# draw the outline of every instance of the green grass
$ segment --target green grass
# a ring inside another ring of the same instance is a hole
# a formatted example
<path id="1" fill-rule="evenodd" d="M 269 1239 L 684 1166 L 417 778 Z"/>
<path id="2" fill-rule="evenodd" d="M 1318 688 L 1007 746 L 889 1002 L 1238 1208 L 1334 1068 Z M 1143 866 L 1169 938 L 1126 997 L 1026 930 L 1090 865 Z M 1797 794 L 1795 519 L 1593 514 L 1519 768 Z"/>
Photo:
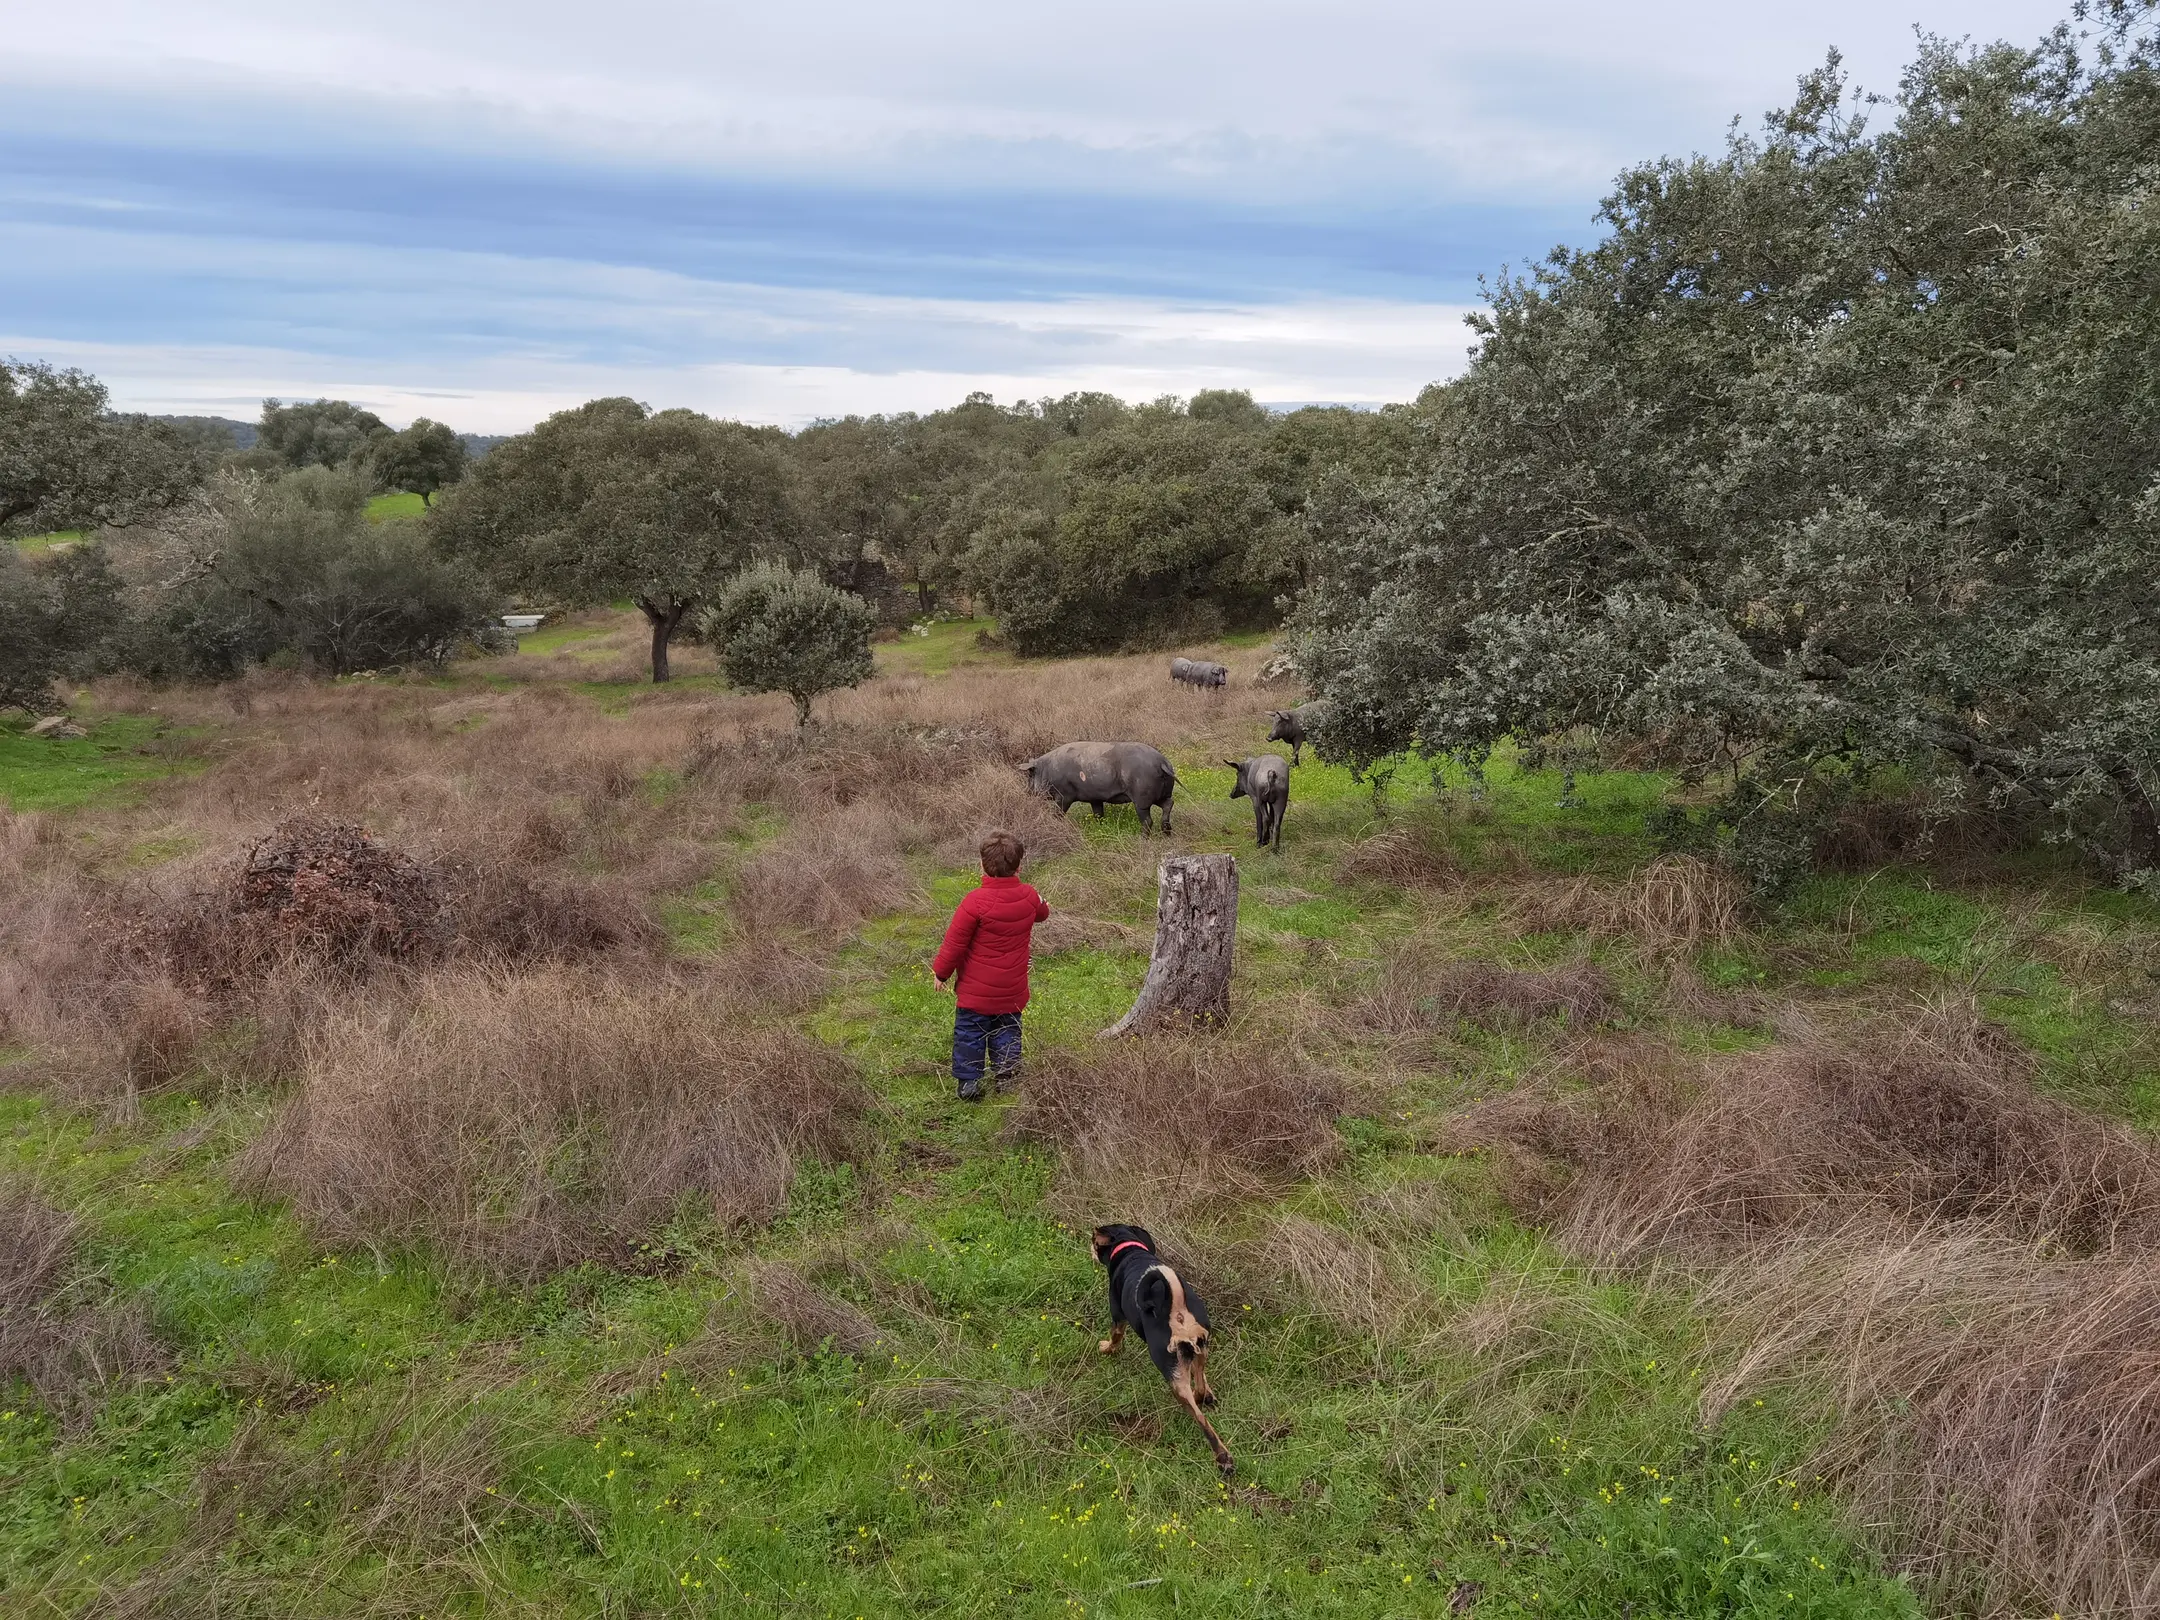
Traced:
<path id="1" fill-rule="evenodd" d="M 392 519 L 409 519 L 422 517 L 428 507 L 419 493 L 393 492 L 374 496 L 367 502 L 366 515 L 370 521 L 380 522 Z"/>
<path id="2" fill-rule="evenodd" d="M 15 812 L 60 810 L 119 800 L 145 781 L 173 773 L 181 764 L 176 756 L 148 751 L 163 729 L 155 717 L 116 714 L 105 716 L 81 716 L 90 735 L 79 739 L 40 738 L 28 735 L 31 720 L 17 716 L 0 719 L 0 802 Z"/>
<path id="3" fill-rule="evenodd" d="M 322 1253 L 288 1219 L 227 1192 L 216 1164 L 256 1126 L 260 1103 L 163 1101 L 136 1133 L 100 1131 L 22 1096 L 0 1098 L 10 1157 L 98 1223 L 98 1259 L 119 1286 L 143 1291 L 184 1358 L 171 1381 L 112 1403 L 91 1433 L 68 1437 L 13 1398 L 0 1422 L 0 1582 L 66 1611 L 175 1557 L 199 1474 L 247 1435 L 297 1490 L 259 1480 L 218 1564 L 227 1587 L 263 1611 L 354 1612 L 378 1604 L 480 1612 L 458 1596 L 484 1564 L 498 1601 L 567 1612 L 741 1613 L 740 1600 L 803 1614 L 1381 1614 L 1437 1612 L 1459 1582 L 1484 1583 L 1480 1612 L 1857 1616 L 1914 1612 L 1899 1588 L 1870 1573 L 1838 1528 L 1834 1502 L 1789 1472 L 1808 1435 L 1792 1412 L 1754 1407 L 1707 1437 L 1696 1432 L 1688 1327 L 1654 1300 L 1586 1282 L 1505 1220 L 1424 1255 L 1436 1295 L 1468 1302 L 1490 1285 L 1530 1286 L 1602 1324 L 1596 1354 L 1542 1370 L 1555 1410 L 1541 1423 L 1446 1396 L 1479 1369 L 1464 1355 L 1373 1370 L 1323 1324 L 1295 1313 L 1221 1306 L 1223 1422 L 1242 1458 L 1234 1490 L 1224 1490 L 1142 1359 L 1096 1357 L 1099 1277 L 1079 1238 L 1044 1207 L 1053 1167 L 995 1142 L 996 1107 L 960 1115 L 917 1061 L 938 1032 L 915 984 L 884 983 L 866 1049 L 900 1137 L 938 1126 L 956 1164 L 894 1195 L 884 1213 L 907 1237 L 877 1263 L 949 1324 L 939 1351 L 670 1366 L 725 1283 L 696 1271 L 670 1279 L 578 1272 L 532 1292 L 456 1290 L 423 1256 Z M 388 1414 L 400 1445 L 425 1454 L 452 1428 L 486 1422 L 506 1436 L 469 1494 L 531 1504 L 493 1527 L 485 1559 L 422 1564 L 343 1546 L 328 1459 L 363 1451 Z M 859 1191 L 813 1186 L 765 1248 L 783 1255 L 844 1225 Z M 1113 1416 L 1046 1437 L 997 1416 L 1010 1391 Z M 1051 973 L 1046 1003 L 1079 990 L 1092 1021 L 1125 992 Z M 1426 1168 L 1388 1147 L 1361 1156 L 1356 1179 L 1370 1185 Z M 992 1397 L 977 1416 L 924 1406 L 925 1381 Z"/>
<path id="4" fill-rule="evenodd" d="M 934 620 L 903 630 L 899 641 L 878 644 L 875 651 L 881 672 L 900 670 L 925 675 L 943 674 L 961 666 L 1008 665 L 1016 661 L 1008 649 L 983 645 L 978 638 L 996 634 L 995 621 L 988 618 Z"/>
<path id="5" fill-rule="evenodd" d="M 83 537 L 83 530 L 65 530 L 17 538 L 14 543 L 18 550 L 25 555 L 37 555 L 78 543 Z"/>
<path id="6" fill-rule="evenodd" d="M 566 616 L 519 637 L 519 654 L 551 654 L 572 648 L 578 643 L 612 635 L 620 629 L 617 625 L 591 622 L 588 616 L 570 617 Z"/>
<path id="7" fill-rule="evenodd" d="M 1502 1211 L 1477 1162 L 1431 1155 L 1425 1123 L 1551 1062 L 1540 1033 L 1441 1040 L 1346 1132 L 1343 1168 L 1239 1219 L 1251 1228 L 1288 1211 L 1354 1226 L 1360 1199 L 1412 1182 L 1449 1187 L 1453 1228 L 1411 1245 L 1407 1260 L 1439 1308 L 1519 1296 L 1551 1327 L 1504 1375 L 1459 1338 L 1384 1347 L 1274 1298 L 1218 1298 L 1220 1424 L 1241 1465 L 1227 1490 L 1141 1355 L 1099 1358 L 1100 1283 L 1047 1158 L 1001 1136 L 1009 1099 L 962 1108 L 941 1072 L 953 1005 L 924 971 L 946 915 L 976 874 L 922 866 L 922 902 L 871 922 L 837 955 L 831 992 L 806 1025 L 855 1059 L 878 1097 L 877 1144 L 861 1169 L 805 1170 L 772 1230 L 732 1240 L 685 1211 L 653 1276 L 580 1268 L 529 1290 L 474 1285 L 426 1253 L 323 1250 L 281 1209 L 245 1198 L 228 1169 L 278 1099 L 210 1085 L 152 1101 L 137 1122 L 70 1115 L 26 1093 L 0 1091 L 0 1161 L 92 1221 L 95 1266 L 149 1303 L 178 1356 L 170 1379 L 110 1402 L 87 1430 L 63 1433 L 18 1384 L 0 1393 L 0 1592 L 30 1612 L 91 1613 L 109 1592 L 173 1567 L 230 1613 L 1437 1616 L 1476 1582 L 1475 1616 L 1916 1616 L 1916 1601 L 1862 1549 L 1833 1495 L 1803 1469 L 1820 1422 L 1803 1389 L 1763 1390 L 1705 1431 L 1697 1403 L 1703 1333 L 1671 1296 L 1588 1277 Z M 1560 775 L 1501 757 L 1481 780 L 1406 766 L 1376 792 L 1337 767 L 1299 769 L 1283 855 L 1251 857 L 1249 810 L 1227 798 L 1231 772 L 1200 754 L 1180 759 L 1179 847 L 1241 855 L 1240 997 L 1346 996 L 1388 951 L 1414 939 L 1464 956 L 1564 957 L 1584 942 L 1517 938 L 1488 910 L 1453 911 L 1335 874 L 1345 848 L 1394 817 L 1415 816 L 1473 872 L 1509 865 L 1619 875 L 1652 855 L 1640 818 L 1667 785 L 1643 774 L 1586 775 L 1563 807 Z M 2052 1082 L 2149 1122 L 2160 1096 L 2136 1023 L 2039 952 L 2048 928 L 2160 929 L 2155 907 L 2066 890 L 2026 917 L 2015 895 L 1897 873 L 1813 883 L 1756 941 L 1699 963 L 1710 978 L 1780 987 L 1971 986 L 2038 1051 Z M 870 1284 L 905 1291 L 932 1320 L 861 1356 L 701 1349 L 699 1327 L 736 1309 L 736 1252 L 800 1261 L 876 1228 L 887 1236 L 859 1250 Z M 110 717 L 89 743 L 42 745 L 0 727 L 0 791 L 52 808 L 128 791 L 148 723 Z M 1052 901 L 1147 929 L 1154 891 L 1132 814 L 1074 815 L 1083 847 L 1029 872 Z M 1029 1048 L 1086 1047 L 1136 993 L 1143 950 L 1073 950 L 1037 963 Z M 439 1540 L 413 1544 L 371 1523 L 363 1454 L 437 1457 L 474 1435 L 471 1490 L 426 1497 Z M 711 879 L 660 908 L 678 951 L 720 951 L 730 865 L 779 831 L 768 816 L 733 834 Z M 971 624 L 945 624 L 880 656 L 931 673 L 983 658 Z M 1627 1021 L 1655 1019 L 1655 976 L 1613 958 Z M 1759 1045 L 1762 1031 L 1662 1025 L 1687 1050 Z M 184 1563 L 209 1521 L 226 1525 L 213 1561 Z M 564 624 L 551 648 L 605 632 Z"/>

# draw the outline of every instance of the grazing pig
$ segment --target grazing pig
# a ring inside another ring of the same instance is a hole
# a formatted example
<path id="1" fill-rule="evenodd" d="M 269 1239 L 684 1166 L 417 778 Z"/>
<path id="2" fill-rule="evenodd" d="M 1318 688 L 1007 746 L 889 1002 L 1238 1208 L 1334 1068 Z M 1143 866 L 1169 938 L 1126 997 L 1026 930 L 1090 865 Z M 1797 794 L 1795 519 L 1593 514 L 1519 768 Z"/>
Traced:
<path id="1" fill-rule="evenodd" d="M 1176 777 L 1168 759 L 1154 747 L 1136 742 L 1075 742 L 1061 745 L 1019 767 L 1027 777 L 1030 791 L 1053 800 L 1062 814 L 1076 802 L 1089 803 L 1100 818 L 1107 803 L 1130 803 L 1136 808 L 1143 834 L 1152 832 L 1151 811 L 1160 805 L 1164 834 L 1172 832 L 1171 806 Z"/>
<path id="2" fill-rule="evenodd" d="M 1253 801 L 1257 844 L 1263 847 L 1271 845 L 1279 855 L 1283 819 L 1289 799 L 1290 767 L 1279 755 L 1262 755 L 1243 761 L 1224 761 L 1236 771 L 1236 782 L 1230 795 L 1232 799 L 1249 796 Z"/>
<path id="3" fill-rule="evenodd" d="M 1222 688 L 1227 684 L 1228 671 L 1226 666 L 1213 662 L 1176 657 L 1172 659 L 1170 672 L 1173 681 L 1204 688 Z"/>
<path id="4" fill-rule="evenodd" d="M 1309 739 L 1310 727 L 1321 719 L 1324 713 L 1324 705 L 1316 700 L 1289 710 L 1270 710 L 1273 726 L 1266 740 L 1287 742 L 1293 747 L 1292 766 L 1301 764 L 1301 750 L 1303 743 Z"/>

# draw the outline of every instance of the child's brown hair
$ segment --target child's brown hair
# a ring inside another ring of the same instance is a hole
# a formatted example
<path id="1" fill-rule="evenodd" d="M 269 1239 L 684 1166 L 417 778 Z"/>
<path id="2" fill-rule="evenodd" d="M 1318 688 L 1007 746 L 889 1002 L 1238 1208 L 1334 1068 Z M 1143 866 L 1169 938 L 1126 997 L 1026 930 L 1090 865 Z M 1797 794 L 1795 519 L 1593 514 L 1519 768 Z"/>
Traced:
<path id="1" fill-rule="evenodd" d="M 1025 853 L 1024 844 L 1010 832 L 1000 830 L 990 834 L 980 846 L 981 867 L 987 875 L 997 877 L 1011 877 L 1018 872 Z"/>

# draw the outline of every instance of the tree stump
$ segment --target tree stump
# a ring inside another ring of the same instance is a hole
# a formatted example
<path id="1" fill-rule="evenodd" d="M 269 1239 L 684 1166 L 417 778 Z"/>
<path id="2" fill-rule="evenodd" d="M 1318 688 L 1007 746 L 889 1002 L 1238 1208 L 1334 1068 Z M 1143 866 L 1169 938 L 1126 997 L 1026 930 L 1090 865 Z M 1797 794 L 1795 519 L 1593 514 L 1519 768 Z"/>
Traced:
<path id="1" fill-rule="evenodd" d="M 1133 1008 L 1101 1036 L 1107 1038 L 1133 1032 L 1161 1022 L 1219 1022 L 1228 1016 L 1238 898 L 1236 859 L 1228 855 L 1169 857 L 1159 867 L 1158 930 L 1149 969 Z"/>

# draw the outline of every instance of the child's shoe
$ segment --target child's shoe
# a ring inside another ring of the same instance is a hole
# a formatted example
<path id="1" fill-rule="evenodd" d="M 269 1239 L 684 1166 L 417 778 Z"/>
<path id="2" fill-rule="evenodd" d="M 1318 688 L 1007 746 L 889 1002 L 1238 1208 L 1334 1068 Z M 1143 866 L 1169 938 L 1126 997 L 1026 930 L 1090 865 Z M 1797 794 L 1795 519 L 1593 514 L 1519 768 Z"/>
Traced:
<path id="1" fill-rule="evenodd" d="M 981 1081 L 974 1079 L 963 1079 L 958 1086 L 958 1098 L 963 1101 L 974 1102 L 982 1100 L 985 1094 Z"/>

